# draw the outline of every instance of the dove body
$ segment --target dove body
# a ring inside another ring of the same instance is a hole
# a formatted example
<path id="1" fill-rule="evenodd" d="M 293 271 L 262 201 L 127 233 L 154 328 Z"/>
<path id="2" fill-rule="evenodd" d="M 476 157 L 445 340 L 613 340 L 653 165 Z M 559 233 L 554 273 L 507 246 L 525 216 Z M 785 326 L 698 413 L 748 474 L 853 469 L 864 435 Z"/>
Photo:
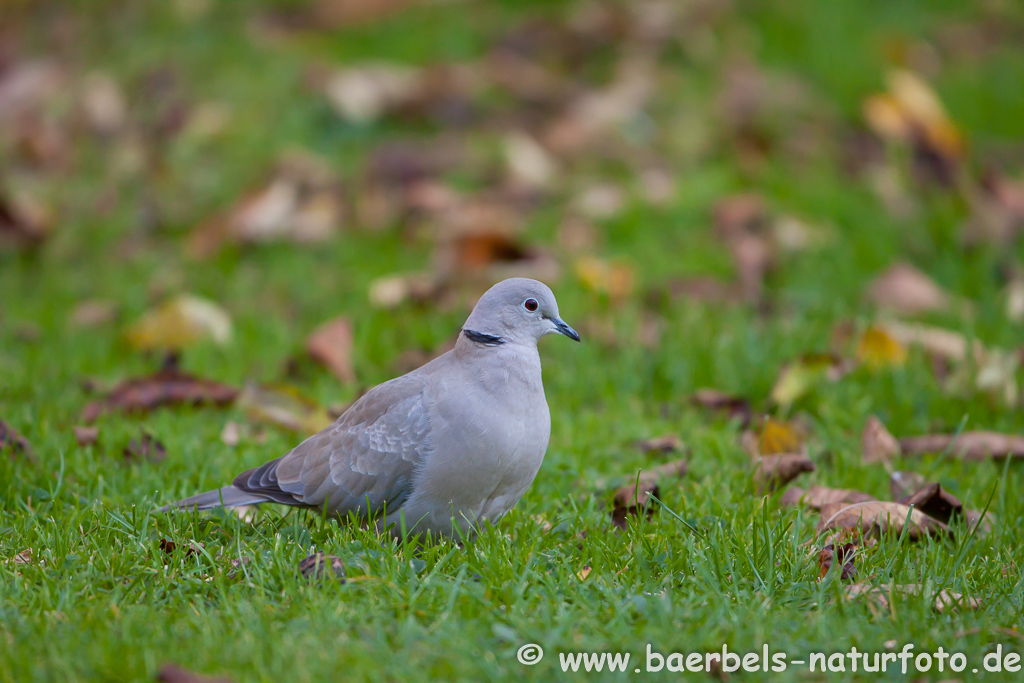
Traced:
<path id="1" fill-rule="evenodd" d="M 273 502 L 322 509 L 333 515 L 372 518 L 377 527 L 398 535 L 423 533 L 452 538 L 472 535 L 483 521 L 496 522 L 518 502 L 540 470 L 550 436 L 550 414 L 544 393 L 537 341 L 546 334 L 559 333 L 578 341 L 580 336 L 560 319 L 553 293 L 539 281 L 516 278 L 496 284 L 482 297 L 467 320 L 453 350 L 409 373 L 373 388 L 348 409 L 334 424 L 300 444 L 286 455 L 238 476 L 230 486 L 187 498 L 164 508 L 202 509 Z"/>

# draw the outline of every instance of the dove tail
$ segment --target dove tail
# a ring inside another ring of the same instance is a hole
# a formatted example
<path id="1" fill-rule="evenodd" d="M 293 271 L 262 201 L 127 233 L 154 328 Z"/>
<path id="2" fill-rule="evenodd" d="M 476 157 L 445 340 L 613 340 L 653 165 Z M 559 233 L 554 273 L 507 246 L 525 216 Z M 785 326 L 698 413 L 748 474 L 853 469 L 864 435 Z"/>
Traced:
<path id="1" fill-rule="evenodd" d="M 207 510 L 219 507 L 234 507 L 246 505 L 253 505 L 267 502 L 267 498 L 243 491 L 233 486 L 227 486 L 222 488 L 202 493 L 159 508 L 157 512 L 165 512 L 172 509 L 179 509 L 190 510 L 194 508 L 200 510 Z"/>

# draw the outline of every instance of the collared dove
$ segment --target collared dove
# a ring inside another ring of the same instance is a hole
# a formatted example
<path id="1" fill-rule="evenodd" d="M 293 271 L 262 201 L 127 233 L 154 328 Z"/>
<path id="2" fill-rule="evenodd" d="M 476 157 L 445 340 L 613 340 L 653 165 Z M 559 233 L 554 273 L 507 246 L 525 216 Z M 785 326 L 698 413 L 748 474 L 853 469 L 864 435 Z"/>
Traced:
<path id="1" fill-rule="evenodd" d="M 206 509 L 259 504 L 267 502 L 318 509 L 337 516 L 357 515 L 398 536 L 405 533 L 423 533 L 451 538 L 472 534 L 483 520 L 496 522 L 518 502 L 538 473 L 550 438 L 550 415 L 544 392 L 537 342 L 546 334 L 559 333 L 579 342 L 579 335 L 560 318 L 555 298 L 549 287 L 535 280 L 515 277 L 496 284 L 481 297 L 463 327 L 454 349 L 413 371 L 372 388 L 330 426 L 303 442 L 287 454 L 236 477 L 231 485 L 187 498 L 160 509 Z"/>

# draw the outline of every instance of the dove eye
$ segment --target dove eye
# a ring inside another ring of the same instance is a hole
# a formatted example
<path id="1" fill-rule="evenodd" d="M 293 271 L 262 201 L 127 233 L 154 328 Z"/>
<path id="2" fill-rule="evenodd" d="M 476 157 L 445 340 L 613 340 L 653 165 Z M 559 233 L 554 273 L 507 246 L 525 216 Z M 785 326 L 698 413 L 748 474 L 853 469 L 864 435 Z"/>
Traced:
<path id="1" fill-rule="evenodd" d="M 529 312 L 534 312 L 538 309 L 539 305 L 537 300 L 530 298 L 525 301 L 523 305 Z"/>

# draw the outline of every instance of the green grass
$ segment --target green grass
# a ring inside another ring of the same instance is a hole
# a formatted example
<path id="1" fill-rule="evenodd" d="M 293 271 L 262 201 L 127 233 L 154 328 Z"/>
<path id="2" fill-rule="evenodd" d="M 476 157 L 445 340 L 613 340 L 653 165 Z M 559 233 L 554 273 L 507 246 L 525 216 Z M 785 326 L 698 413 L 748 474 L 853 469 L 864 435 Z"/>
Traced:
<path id="1" fill-rule="evenodd" d="M 873 276 L 892 261 L 908 259 L 973 306 L 971 313 L 935 313 L 930 321 L 1003 349 L 1020 345 L 1020 325 L 1005 318 L 998 269 L 1021 258 L 1021 247 L 961 250 L 956 234 L 969 209 L 939 190 L 914 190 L 922 209 L 912 218 L 893 218 L 865 183 L 843 175 L 833 139 L 807 161 L 776 152 L 753 168 L 740 162 L 711 116 L 724 53 L 741 45 L 765 67 L 802 78 L 814 91 L 816 110 L 856 127 L 862 98 L 882 88 L 889 42 L 931 38 L 940 26 L 979 19 L 985 10 L 954 2 L 790 2 L 744 3 L 714 28 L 711 59 L 685 45 L 665 57 L 668 84 L 654 107 L 689 103 L 710 128 L 697 147 L 665 143 L 680 188 L 668 207 L 651 207 L 633 198 L 622 215 L 599 224 L 603 255 L 635 264 L 638 291 L 617 309 L 575 280 L 569 260 L 554 287 L 564 319 L 585 331 L 587 321 L 608 320 L 623 344 L 542 342 L 553 435 L 544 466 L 529 493 L 501 523 L 467 545 L 405 546 L 301 512 L 266 509 L 248 524 L 231 514 L 157 515 L 154 506 L 213 486 L 287 451 L 300 437 L 268 427 L 265 439 L 228 447 L 219 438 L 225 422 L 247 420 L 236 409 L 162 409 L 143 416 L 104 415 L 97 446 L 80 448 L 71 431 L 88 399 L 82 379 L 114 380 L 151 371 L 158 361 L 126 347 L 120 332 L 166 293 L 191 292 L 216 300 L 230 312 L 237 329 L 229 347 L 201 344 L 184 351 L 183 368 L 228 383 L 283 381 L 286 365 L 315 325 L 343 313 L 355 323 L 354 361 L 362 387 L 389 379 L 403 350 L 442 345 L 459 328 L 466 311 L 407 306 L 394 313 L 370 308 L 366 290 L 374 278 L 428 266 L 430 247 L 397 234 L 348 231 L 325 247 L 281 246 L 228 250 L 208 262 L 188 259 L 179 242 L 190 228 L 259 182 L 283 150 L 304 146 L 327 158 L 344 177 L 356 177 L 366 152 L 385 139 L 434 136 L 431 125 L 346 125 L 303 82 L 306 65 L 390 58 L 418 63 L 477 59 L 506 27 L 536 12 L 558 17 L 567 4 L 436 2 L 374 25 L 270 44 L 254 38 L 247 20 L 255 5 L 217 2 L 198 20 L 187 20 L 163 3 L 77 3 L 68 11 L 81 39 L 52 49 L 52 6 L 23 21 L 30 51 L 56 50 L 78 69 L 109 71 L 124 85 L 134 112 L 149 104 L 138 86 L 156 68 L 170 68 L 182 97 L 227 102 L 233 117 L 227 131 L 207 143 L 171 142 L 153 172 L 117 176 L 110 145 L 86 138 L 78 147 L 75 173 L 43 182 L 61 217 L 52 237 L 38 251 L 0 252 L 0 418 L 28 437 L 36 459 L 0 457 L 0 680 L 151 680 L 164 661 L 239 681 L 627 679 L 646 651 L 759 650 L 763 642 L 797 660 L 813 651 L 887 651 L 886 641 L 965 652 L 972 668 L 997 644 L 1020 653 L 1024 595 L 1022 468 L 928 458 L 896 465 L 930 474 L 973 509 L 992 501 L 993 534 L 911 544 L 887 538 L 858 558 L 859 579 L 877 584 L 925 583 L 926 595 L 898 597 L 887 611 L 842 599 L 838 580 L 817 581 L 816 517 L 756 494 L 735 424 L 694 409 L 685 396 L 706 385 L 751 397 L 762 410 L 781 365 L 805 352 L 825 349 L 838 322 L 875 318 L 861 293 Z M 876 413 L 897 436 L 969 428 L 1021 433 L 1024 415 L 984 396 L 944 392 L 927 358 L 915 350 L 904 367 L 875 373 L 861 369 L 794 405 L 812 423 L 817 471 L 798 483 L 856 488 L 887 499 L 886 470 L 861 463 L 860 429 Z M 728 254 L 711 234 L 710 208 L 726 193 L 758 190 L 774 211 L 826 227 L 833 238 L 819 249 L 785 257 L 767 283 L 772 313 L 679 300 L 658 307 L 666 328 L 654 352 L 628 344 L 639 329 L 645 292 L 673 276 L 732 272 Z M 1006 148 L 1005 158 L 1020 160 L 1024 51 L 1009 41 L 974 59 L 944 56 L 932 81 L 954 118 L 981 149 Z M 620 533 L 612 527 L 601 486 L 659 461 L 636 451 L 634 440 L 672 431 L 691 448 L 690 473 L 678 487 L 662 488 L 662 510 Z M 630 651 L 630 674 L 562 674 L 556 652 Z M 314 585 L 298 575 L 296 564 L 314 548 L 343 558 L 349 582 Z M 316 368 L 294 382 L 323 405 L 347 403 L 358 391 Z M 67 323 L 72 309 L 84 299 L 113 299 L 121 309 L 119 323 L 83 330 Z M 166 462 L 125 465 L 120 451 L 143 428 L 167 445 Z M 535 214 L 526 231 L 537 243 L 552 244 L 566 204 L 560 195 Z M 936 613 L 929 592 L 942 587 L 984 600 L 980 610 Z M 747 674 L 782 681 L 855 679 L 856 674 L 811 675 L 798 666 L 779 674 Z M 517 663 L 516 650 L 527 642 L 542 644 L 548 655 L 534 668 Z M 631 183 L 628 169 L 597 164 L 592 174 Z M 30 546 L 36 560 L 26 566 L 1 562 Z M 1010 7 L 1004 20 L 1020 34 L 1022 17 Z M 170 557 L 158 547 L 162 537 L 179 542 Z M 143 218 L 153 205 L 162 219 L 154 228 Z M 101 194 L 115 198 L 108 212 L 96 208 Z M 234 576 L 230 558 L 251 558 Z M 930 671 L 929 681 L 959 677 Z"/>

